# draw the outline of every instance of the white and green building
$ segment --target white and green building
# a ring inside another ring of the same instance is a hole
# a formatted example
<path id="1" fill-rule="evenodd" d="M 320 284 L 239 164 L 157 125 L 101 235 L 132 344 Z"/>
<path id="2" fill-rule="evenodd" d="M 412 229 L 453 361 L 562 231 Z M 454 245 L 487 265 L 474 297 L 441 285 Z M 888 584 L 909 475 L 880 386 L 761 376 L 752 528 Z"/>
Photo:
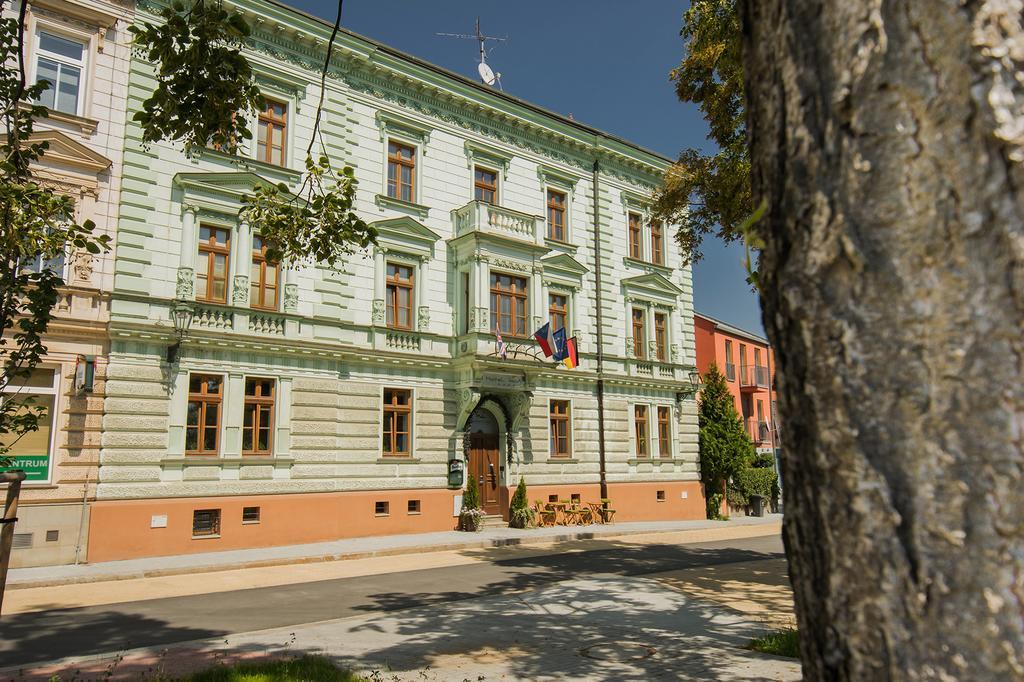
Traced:
<path id="1" fill-rule="evenodd" d="M 327 77 L 321 139 L 336 165 L 353 165 L 358 181 L 357 211 L 379 230 L 378 245 L 332 270 L 314 263 L 282 268 L 263 260 L 257 227 L 238 220 L 241 197 L 263 182 L 298 186 L 317 104 L 330 25 L 283 5 L 254 1 L 235 3 L 255 29 L 246 49 L 267 102 L 250 124 L 259 136 L 233 156 L 209 149 L 189 159 L 172 143 L 144 148 L 132 117 L 154 86 L 152 65 L 133 58 L 128 76 L 128 119 L 110 320 L 99 482 L 90 517 L 88 558 L 93 561 L 453 528 L 461 487 L 449 484 L 450 460 L 460 461 L 478 478 L 486 512 L 507 517 L 509 492 L 523 476 L 532 500 L 610 498 L 619 520 L 702 518 L 704 506 L 698 470 L 691 273 L 673 246 L 670 226 L 652 225 L 646 216 L 649 194 L 670 162 L 664 157 L 363 37 L 342 30 Z M 574 370 L 530 355 L 532 332 L 548 320 L 578 339 L 580 364 Z M 176 312 L 192 323 L 173 356 Z M 495 324 L 513 351 L 506 360 L 496 355 Z M 153 20 L 154 7 L 143 1 L 137 18 Z"/>

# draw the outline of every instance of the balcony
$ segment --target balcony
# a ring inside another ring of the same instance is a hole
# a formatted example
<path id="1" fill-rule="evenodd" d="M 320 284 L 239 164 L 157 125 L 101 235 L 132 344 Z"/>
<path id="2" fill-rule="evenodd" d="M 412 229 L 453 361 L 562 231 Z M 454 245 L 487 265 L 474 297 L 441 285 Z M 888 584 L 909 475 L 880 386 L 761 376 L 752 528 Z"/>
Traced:
<path id="1" fill-rule="evenodd" d="M 455 234 L 456 238 L 475 232 L 535 244 L 543 244 L 543 218 L 479 201 L 473 201 L 452 212 Z"/>
<path id="2" fill-rule="evenodd" d="M 772 432 L 770 424 L 765 421 L 761 421 L 754 418 L 748 418 L 745 425 L 747 432 L 755 446 L 764 445 L 770 445 L 772 441 Z"/>
<path id="3" fill-rule="evenodd" d="M 769 387 L 769 382 L 770 374 L 767 366 L 757 365 L 741 365 L 739 373 L 739 380 L 741 391 L 750 391 L 767 390 Z"/>

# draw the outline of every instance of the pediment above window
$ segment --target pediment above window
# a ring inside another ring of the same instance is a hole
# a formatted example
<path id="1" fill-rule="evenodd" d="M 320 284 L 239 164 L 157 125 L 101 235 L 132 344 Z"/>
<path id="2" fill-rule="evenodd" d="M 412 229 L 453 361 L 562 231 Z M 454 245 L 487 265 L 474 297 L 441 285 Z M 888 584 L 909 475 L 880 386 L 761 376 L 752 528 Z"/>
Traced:
<path id="1" fill-rule="evenodd" d="M 389 248 L 418 255 L 432 256 L 434 245 L 442 237 L 409 216 L 403 216 L 395 218 L 377 221 L 369 225 L 378 231 L 378 245 L 383 248 Z"/>
<path id="2" fill-rule="evenodd" d="M 201 208 L 216 212 L 235 215 L 241 207 L 242 197 L 250 193 L 256 188 L 262 186 L 272 186 L 276 184 L 254 173 L 248 172 L 228 172 L 226 173 L 179 173 L 174 176 L 174 183 L 183 193 L 183 203 L 193 204 Z"/>
<path id="3" fill-rule="evenodd" d="M 513 155 L 499 148 L 473 141 L 466 141 L 464 146 L 470 170 L 476 165 L 487 166 L 496 169 L 500 169 L 503 178 L 507 178 L 508 172 Z"/>
<path id="4" fill-rule="evenodd" d="M 673 302 L 684 292 L 681 288 L 659 273 L 649 273 L 621 280 L 621 284 L 626 294 L 640 298 Z"/>
<path id="5" fill-rule="evenodd" d="M 431 131 L 430 127 L 414 119 L 384 110 L 379 110 L 376 115 L 377 124 L 380 130 L 381 141 L 385 141 L 391 134 L 422 145 L 421 153 L 426 154 L 426 145 L 429 141 Z"/>
<path id="6" fill-rule="evenodd" d="M 48 143 L 48 148 L 42 156 L 40 162 L 49 166 L 61 166 L 81 172 L 86 172 L 95 175 L 110 167 L 111 161 L 104 156 L 59 131 L 51 130 L 42 130 L 32 133 L 28 139 L 28 143 L 35 144 L 44 142 Z"/>
<path id="7" fill-rule="evenodd" d="M 622 204 L 629 210 L 641 212 L 646 215 L 650 211 L 651 203 L 651 197 L 640 193 L 628 190 L 622 190 L 620 196 Z"/>
<path id="8" fill-rule="evenodd" d="M 577 183 L 583 176 L 573 173 L 541 164 L 538 164 L 537 171 L 538 177 L 543 184 L 573 192 Z"/>
<path id="9" fill-rule="evenodd" d="M 544 258 L 541 261 L 543 268 L 545 281 L 551 283 L 561 283 L 579 285 L 583 277 L 588 271 L 586 267 L 567 254 L 560 254 Z"/>

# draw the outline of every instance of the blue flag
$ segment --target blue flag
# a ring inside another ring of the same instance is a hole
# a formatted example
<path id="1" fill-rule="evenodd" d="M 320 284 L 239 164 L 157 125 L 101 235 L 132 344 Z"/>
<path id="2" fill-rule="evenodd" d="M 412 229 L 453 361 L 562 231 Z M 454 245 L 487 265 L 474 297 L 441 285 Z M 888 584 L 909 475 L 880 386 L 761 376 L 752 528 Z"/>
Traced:
<path id="1" fill-rule="evenodd" d="M 561 361 L 568 357 L 569 354 L 567 344 L 567 334 L 565 328 L 563 327 L 555 331 L 552 335 L 553 345 L 554 345 L 552 359 L 556 361 Z"/>

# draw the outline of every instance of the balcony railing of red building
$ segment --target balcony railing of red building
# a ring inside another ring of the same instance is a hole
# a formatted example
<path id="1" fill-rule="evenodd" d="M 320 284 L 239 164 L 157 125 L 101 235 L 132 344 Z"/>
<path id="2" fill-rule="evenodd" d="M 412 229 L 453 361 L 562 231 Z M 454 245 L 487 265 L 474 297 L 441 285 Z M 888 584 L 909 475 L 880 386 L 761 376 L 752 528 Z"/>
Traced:
<path id="1" fill-rule="evenodd" d="M 742 365 L 740 368 L 740 388 L 753 390 L 764 389 L 769 389 L 769 384 L 770 374 L 767 366 L 759 365 Z"/>
<path id="2" fill-rule="evenodd" d="M 762 421 L 755 418 L 748 418 L 746 421 L 746 429 L 748 434 L 755 445 L 771 445 L 772 441 L 772 428 L 768 421 Z"/>

